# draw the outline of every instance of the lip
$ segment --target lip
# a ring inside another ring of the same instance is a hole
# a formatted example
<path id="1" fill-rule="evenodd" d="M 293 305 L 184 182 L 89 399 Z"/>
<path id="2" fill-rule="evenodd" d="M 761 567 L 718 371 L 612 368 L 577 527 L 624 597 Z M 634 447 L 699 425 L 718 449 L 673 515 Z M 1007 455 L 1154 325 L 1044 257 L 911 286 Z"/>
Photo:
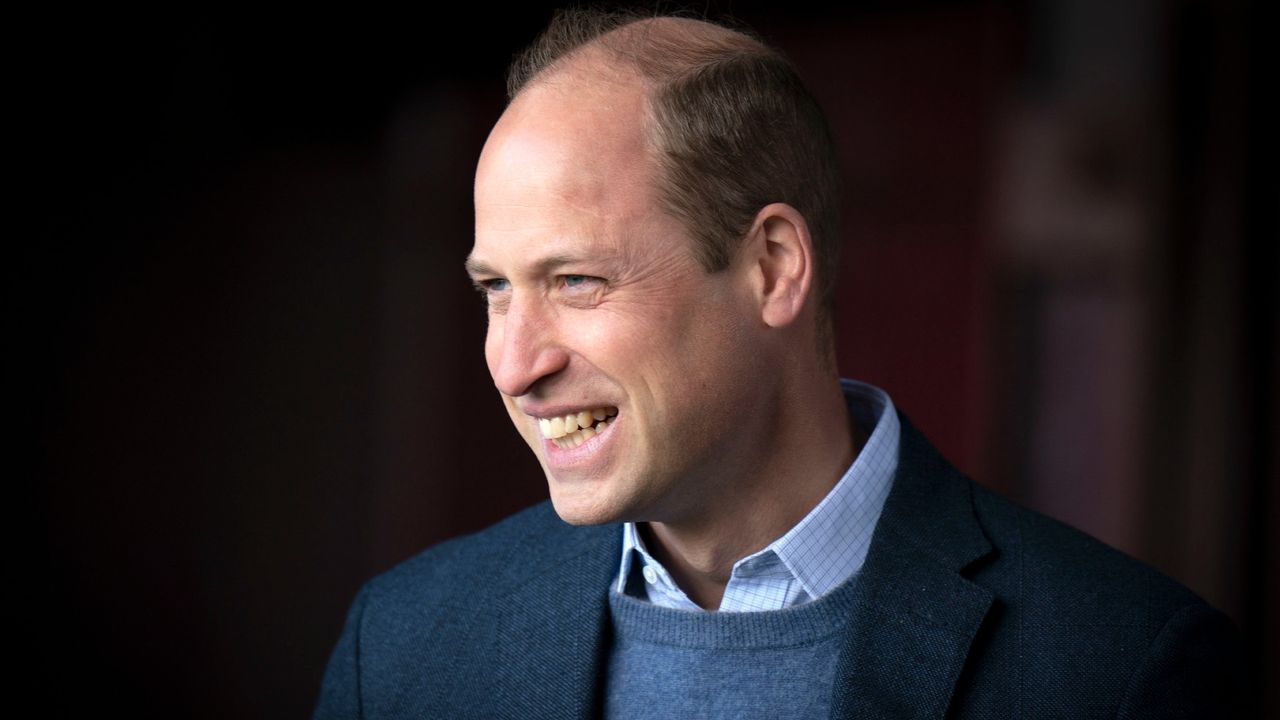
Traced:
<path id="1" fill-rule="evenodd" d="M 536 420 L 545 419 L 552 419 L 585 411 L 589 412 L 601 408 L 612 408 L 617 409 L 617 405 L 605 404 L 585 405 L 581 404 L 571 405 L 566 404 L 550 405 L 532 405 L 520 407 L 520 411 Z"/>
<path id="2" fill-rule="evenodd" d="M 597 434 L 577 447 L 571 448 L 561 448 L 557 446 L 549 438 L 541 438 L 545 455 L 549 466 L 556 468 L 565 468 L 581 466 L 589 463 L 611 443 L 616 426 L 622 416 L 620 412 L 611 418 L 608 425 L 603 432 Z"/>

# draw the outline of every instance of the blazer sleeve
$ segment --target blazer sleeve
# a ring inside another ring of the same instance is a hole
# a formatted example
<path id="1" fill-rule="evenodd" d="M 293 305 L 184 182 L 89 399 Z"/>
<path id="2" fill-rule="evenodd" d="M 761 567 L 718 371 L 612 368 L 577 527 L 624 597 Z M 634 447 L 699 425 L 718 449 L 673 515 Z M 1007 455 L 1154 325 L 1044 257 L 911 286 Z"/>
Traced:
<path id="1" fill-rule="evenodd" d="M 1141 664 L 1130 679 L 1117 717 L 1123 720 L 1179 718 L 1237 718 L 1241 709 L 1243 684 L 1239 636 L 1233 624 L 1224 614 L 1201 602 L 1176 611 L 1157 635 Z"/>
<path id="2" fill-rule="evenodd" d="M 319 699 L 312 720 L 330 720 L 358 718 L 362 717 L 360 664 L 360 642 L 361 628 L 369 585 L 365 585 L 357 595 L 348 613 L 342 633 L 332 653 L 323 678 Z"/>

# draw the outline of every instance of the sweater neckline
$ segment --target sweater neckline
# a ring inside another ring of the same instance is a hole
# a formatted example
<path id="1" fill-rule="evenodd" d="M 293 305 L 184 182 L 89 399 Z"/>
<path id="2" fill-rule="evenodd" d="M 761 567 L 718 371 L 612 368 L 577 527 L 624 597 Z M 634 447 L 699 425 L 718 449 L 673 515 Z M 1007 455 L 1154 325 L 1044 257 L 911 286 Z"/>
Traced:
<path id="1" fill-rule="evenodd" d="M 621 640 L 689 648 L 754 649 L 812 645 L 840 632 L 847 624 L 855 603 L 855 592 L 860 573 L 856 573 L 827 594 L 811 602 L 778 610 L 743 612 L 730 612 L 674 609 L 659 606 L 619 592 L 615 588 L 608 594 L 614 636 Z"/>

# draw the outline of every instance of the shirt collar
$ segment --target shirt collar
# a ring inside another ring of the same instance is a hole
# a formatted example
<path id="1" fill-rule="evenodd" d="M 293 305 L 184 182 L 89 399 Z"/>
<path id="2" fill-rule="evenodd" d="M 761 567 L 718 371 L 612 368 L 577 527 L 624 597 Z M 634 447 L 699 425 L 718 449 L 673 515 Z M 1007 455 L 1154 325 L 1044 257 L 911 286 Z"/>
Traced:
<path id="1" fill-rule="evenodd" d="M 617 581 L 617 591 L 625 594 L 627 581 L 631 576 L 635 559 L 639 559 L 649 601 L 667 607 L 694 610 L 703 610 L 676 585 L 663 565 L 650 555 L 638 530 L 638 525 L 632 521 L 624 524 L 624 530 L 621 566 Z"/>
<path id="2" fill-rule="evenodd" d="M 897 465 L 900 424 L 891 399 L 883 390 L 855 380 L 840 380 L 852 421 L 867 434 L 867 440 L 856 458 L 830 492 L 797 525 L 763 549 L 735 563 L 725 598 L 734 590 L 735 580 L 751 577 L 753 573 L 776 575 L 783 569 L 781 581 L 795 580 L 804 594 L 790 593 L 796 603 L 820 597 L 856 573 L 864 562 L 875 525 L 888 494 Z M 670 607 L 700 609 L 676 585 L 667 572 L 648 552 L 635 522 L 624 524 L 621 562 L 617 582 L 617 592 L 624 592 L 635 558 L 639 555 L 651 601 Z"/>

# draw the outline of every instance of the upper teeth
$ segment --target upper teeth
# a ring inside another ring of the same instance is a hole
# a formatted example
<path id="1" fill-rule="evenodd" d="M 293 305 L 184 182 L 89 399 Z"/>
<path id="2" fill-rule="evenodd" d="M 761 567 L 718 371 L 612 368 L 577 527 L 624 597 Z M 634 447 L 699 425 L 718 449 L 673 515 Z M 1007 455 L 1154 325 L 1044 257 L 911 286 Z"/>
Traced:
<path id="1" fill-rule="evenodd" d="M 583 411 L 553 418 L 543 418 L 539 420 L 539 428 L 544 438 L 551 439 L 560 438 L 573 433 L 582 428 L 590 428 L 596 423 L 616 414 L 617 410 L 613 408 L 599 408 L 588 411 Z"/>

